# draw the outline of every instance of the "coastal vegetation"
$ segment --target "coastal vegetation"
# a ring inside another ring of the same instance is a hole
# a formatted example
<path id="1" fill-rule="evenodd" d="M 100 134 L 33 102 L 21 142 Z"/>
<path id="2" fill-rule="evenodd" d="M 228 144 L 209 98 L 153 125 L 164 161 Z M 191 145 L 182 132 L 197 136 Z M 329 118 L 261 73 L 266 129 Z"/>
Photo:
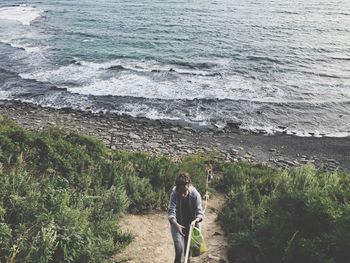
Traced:
<path id="1" fill-rule="evenodd" d="M 177 163 L 166 158 L 150 156 L 146 154 L 110 150 L 101 142 L 92 138 L 59 128 L 54 128 L 36 132 L 27 131 L 6 117 L 0 115 L 0 262 L 102 262 L 128 244 L 132 239 L 130 234 L 121 232 L 118 223 L 118 217 L 125 212 L 138 213 L 153 209 L 165 209 L 168 192 L 171 188 L 178 172 L 184 170 L 191 172 L 193 180 L 198 188 L 203 192 L 206 183 L 198 178 L 205 173 L 205 168 L 200 157 L 190 156 Z"/>
<path id="2" fill-rule="evenodd" d="M 177 160 L 140 153 L 110 149 L 100 141 L 59 127 L 34 132 L 23 129 L 6 117 L 0 115 L 0 262 L 107 262 L 111 255 L 118 252 L 132 241 L 132 236 L 119 230 L 118 220 L 123 213 L 142 213 L 150 210 L 166 208 L 168 194 L 179 171 L 186 171 L 191 174 L 193 183 L 201 193 L 205 193 L 205 178 L 207 165 L 211 163 L 217 176 L 212 185 L 212 191 L 223 191 L 226 196 L 225 204 L 219 215 L 219 220 L 229 237 L 229 248 L 228 253 L 230 262 L 345 262 L 350 255 L 350 204 L 350 174 L 318 171 L 307 165 L 295 170 L 278 170 L 262 165 L 254 165 L 242 162 L 224 162 L 217 159 L 214 152 L 208 156 L 189 155 Z"/>
<path id="3" fill-rule="evenodd" d="M 228 254 L 230 262 L 241 263 L 290 263 L 294 262 L 323 263 L 344 263 L 349 261 L 350 253 L 350 205 L 349 201 L 350 195 L 350 175 L 345 173 L 327 172 L 316 171 L 311 165 L 305 165 L 298 169 L 279 171 L 259 165 L 253 166 L 243 163 L 238 164 L 228 163 L 222 167 L 223 176 L 219 186 L 227 193 L 225 205 L 219 215 L 219 220 L 230 238 Z"/>

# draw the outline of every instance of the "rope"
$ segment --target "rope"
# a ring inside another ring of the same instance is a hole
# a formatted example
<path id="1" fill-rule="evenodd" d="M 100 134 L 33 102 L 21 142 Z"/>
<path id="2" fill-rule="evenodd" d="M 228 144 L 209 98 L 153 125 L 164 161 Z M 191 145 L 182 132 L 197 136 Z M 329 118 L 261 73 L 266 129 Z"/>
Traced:
<path id="1" fill-rule="evenodd" d="M 209 194 L 208 189 L 209 182 L 212 178 L 213 175 L 212 170 L 212 166 L 210 163 L 208 170 L 207 168 L 206 184 L 206 191 L 204 197 L 205 201 L 205 205 L 203 210 L 203 214 L 205 214 L 205 210 L 206 211 L 209 198 Z"/>
<path id="2" fill-rule="evenodd" d="M 206 191 L 204 197 L 205 201 L 205 205 L 203 210 L 203 214 L 205 214 L 205 210 L 206 211 L 209 198 L 208 188 L 209 182 L 212 178 L 212 166 L 210 163 L 208 170 L 207 168 L 206 185 Z M 189 252 L 191 237 L 193 229 L 195 225 L 196 220 L 193 220 L 190 226 L 187 243 L 185 259 L 184 263 L 188 263 L 189 256 Z"/>

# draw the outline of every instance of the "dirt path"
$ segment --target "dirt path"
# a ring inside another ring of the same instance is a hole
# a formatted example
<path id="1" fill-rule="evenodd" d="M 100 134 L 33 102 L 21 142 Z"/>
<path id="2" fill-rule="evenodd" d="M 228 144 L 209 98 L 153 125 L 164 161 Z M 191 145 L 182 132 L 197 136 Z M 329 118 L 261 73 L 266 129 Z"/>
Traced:
<path id="1" fill-rule="evenodd" d="M 135 237 L 134 241 L 117 257 L 116 262 L 123 262 L 138 263 L 172 263 L 174 259 L 174 250 L 169 227 L 170 228 L 165 212 L 156 212 L 146 215 L 127 215 L 119 222 L 123 230 L 130 231 Z M 223 196 L 217 194 L 211 196 L 208 205 L 204 220 L 202 224 L 202 229 L 208 248 L 208 252 L 198 258 L 191 258 L 191 263 L 202 262 L 212 263 L 217 262 L 227 262 L 225 254 L 227 242 L 222 230 L 216 221 L 217 213 L 224 200 Z"/>

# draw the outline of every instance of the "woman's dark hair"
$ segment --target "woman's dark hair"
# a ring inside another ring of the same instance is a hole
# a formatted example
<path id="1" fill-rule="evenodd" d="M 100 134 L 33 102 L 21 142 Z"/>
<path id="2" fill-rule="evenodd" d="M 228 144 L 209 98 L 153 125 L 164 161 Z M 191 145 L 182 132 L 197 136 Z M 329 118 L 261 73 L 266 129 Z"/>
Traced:
<path id="1" fill-rule="evenodd" d="M 179 190 L 180 189 L 187 184 L 189 184 L 191 181 L 189 174 L 186 172 L 180 172 L 175 182 L 176 188 L 176 190 Z"/>

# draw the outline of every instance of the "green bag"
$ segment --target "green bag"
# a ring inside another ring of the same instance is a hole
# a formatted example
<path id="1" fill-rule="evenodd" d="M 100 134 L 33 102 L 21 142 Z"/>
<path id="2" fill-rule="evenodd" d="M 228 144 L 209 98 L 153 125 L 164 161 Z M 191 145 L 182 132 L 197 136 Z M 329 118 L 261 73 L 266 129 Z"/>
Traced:
<path id="1" fill-rule="evenodd" d="M 196 227 L 194 227 L 192 231 L 190 243 L 190 253 L 192 257 L 196 257 L 199 256 L 204 253 L 207 252 L 207 247 L 204 240 L 203 236 L 200 229 Z"/>

